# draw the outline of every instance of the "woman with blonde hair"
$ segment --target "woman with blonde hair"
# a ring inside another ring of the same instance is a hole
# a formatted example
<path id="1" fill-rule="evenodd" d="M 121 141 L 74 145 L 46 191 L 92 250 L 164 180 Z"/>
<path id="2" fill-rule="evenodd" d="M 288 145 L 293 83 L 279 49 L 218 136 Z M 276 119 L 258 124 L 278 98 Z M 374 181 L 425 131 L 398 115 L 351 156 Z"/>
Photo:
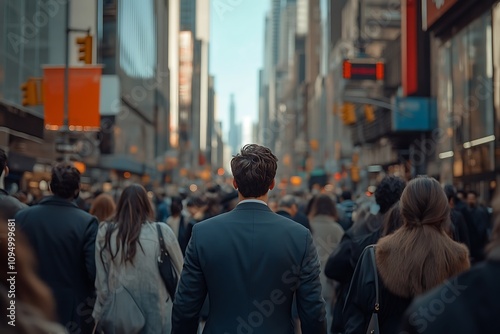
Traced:
<path id="1" fill-rule="evenodd" d="M 92 203 L 89 212 L 92 215 L 96 216 L 96 217 L 100 223 L 105 221 L 109 219 L 114 213 L 116 207 L 115 202 L 112 196 L 104 193 L 97 196 Z"/>
<path id="2" fill-rule="evenodd" d="M 170 333 L 171 327 L 171 315 L 174 296 L 169 293 L 158 268 L 158 260 L 162 252 L 160 242 L 164 244 L 171 261 L 173 269 L 179 277 L 183 264 L 183 257 L 176 237 L 170 227 L 163 223 L 153 223 L 154 211 L 145 189 L 140 185 L 134 184 L 125 188 L 117 204 L 116 214 L 108 222 L 101 224 L 96 240 L 96 287 L 97 297 L 94 308 L 93 316 L 97 324 L 97 332 L 136 333 Z M 163 240 L 160 241 L 160 232 Z"/>
<path id="3" fill-rule="evenodd" d="M 468 250 L 465 246 L 452 240 L 446 232 L 450 217 L 447 198 L 441 186 L 435 179 L 427 177 L 419 177 L 409 182 L 402 194 L 399 204 L 403 225 L 393 233 L 380 239 L 375 246 L 370 246 L 365 249 L 356 267 L 344 309 L 345 333 L 366 333 L 368 328 L 373 328 L 372 316 L 377 313 L 380 333 L 397 333 L 403 313 L 414 297 L 420 295 L 444 282 L 445 280 L 462 272 L 469 268 Z M 376 301 L 377 289 L 380 300 Z"/>

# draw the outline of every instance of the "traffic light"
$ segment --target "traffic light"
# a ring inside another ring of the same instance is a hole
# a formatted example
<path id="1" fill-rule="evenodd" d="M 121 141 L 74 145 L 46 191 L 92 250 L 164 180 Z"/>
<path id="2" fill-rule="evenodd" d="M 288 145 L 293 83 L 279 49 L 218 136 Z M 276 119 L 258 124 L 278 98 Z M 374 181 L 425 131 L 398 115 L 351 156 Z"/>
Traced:
<path id="1" fill-rule="evenodd" d="M 360 168 L 357 166 L 353 165 L 351 168 L 351 180 L 356 183 L 360 181 Z"/>
<path id="2" fill-rule="evenodd" d="M 351 125 L 356 123 L 356 114 L 355 105 L 351 103 L 344 103 L 341 110 L 341 118 L 344 124 L 347 125 Z"/>
<path id="3" fill-rule="evenodd" d="M 86 35 L 88 36 L 76 38 L 76 42 L 78 46 L 79 44 L 79 61 L 83 61 L 86 64 L 92 64 L 92 36 L 90 35 Z"/>
<path id="4" fill-rule="evenodd" d="M 34 106 L 38 104 L 37 89 L 37 84 L 35 79 L 33 78 L 29 78 L 26 82 L 21 85 L 22 95 L 22 105 L 25 106 Z"/>
<path id="5" fill-rule="evenodd" d="M 315 139 L 311 139 L 310 142 L 310 146 L 313 151 L 317 151 L 319 148 L 319 141 Z"/>
<path id="6" fill-rule="evenodd" d="M 365 117 L 365 118 L 368 123 L 374 122 L 376 117 L 375 118 L 375 114 L 374 109 L 372 105 L 365 105 L 364 109 Z"/>

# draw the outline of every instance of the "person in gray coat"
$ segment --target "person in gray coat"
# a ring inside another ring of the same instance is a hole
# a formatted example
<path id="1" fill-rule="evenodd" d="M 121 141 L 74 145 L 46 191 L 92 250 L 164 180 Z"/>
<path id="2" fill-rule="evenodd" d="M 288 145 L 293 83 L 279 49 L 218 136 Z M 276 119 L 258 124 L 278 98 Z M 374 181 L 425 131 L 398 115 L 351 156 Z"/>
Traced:
<path id="1" fill-rule="evenodd" d="M 321 265 L 321 273 L 320 277 L 322 286 L 322 295 L 326 302 L 328 328 L 330 328 L 333 320 L 331 310 L 335 298 L 334 287 L 334 281 L 326 277 L 324 273 L 325 266 L 330 254 L 336 249 L 344 234 L 344 230 L 341 225 L 337 222 L 337 216 L 336 205 L 330 196 L 326 195 L 318 195 L 312 202 L 310 215 L 311 219 L 310 222 L 312 235 L 319 257 Z"/>
<path id="2" fill-rule="evenodd" d="M 277 160 L 269 149 L 255 144 L 243 146 L 240 153 L 232 158 L 231 167 L 234 178 L 233 185 L 239 192 L 239 204 L 231 212 L 220 215 L 194 225 L 191 241 L 187 248 L 184 266 L 173 307 L 172 334 L 197 334 L 199 314 L 207 293 L 210 297 L 210 313 L 203 331 L 204 334 L 245 333 L 274 334 L 294 334 L 291 311 L 294 294 L 296 299 L 302 334 L 326 334 L 325 303 L 321 295 L 320 268 L 317 252 L 310 233 L 306 228 L 272 212 L 267 205 L 268 191 L 274 188 Z"/>
<path id="3" fill-rule="evenodd" d="M 172 297 L 168 293 L 160 274 L 157 260 L 160 255 L 160 248 L 158 234 L 156 225 L 159 224 L 166 248 L 175 270 L 179 276 L 183 263 L 182 254 L 176 237 L 170 227 L 163 223 L 151 223 L 154 219 L 154 212 L 145 189 L 140 185 L 134 184 L 125 188 L 118 202 L 115 216 L 107 223 L 102 224 L 99 229 L 96 242 L 95 257 L 97 271 L 95 284 L 97 296 L 93 312 L 93 316 L 97 324 L 97 334 L 101 331 L 100 321 L 106 312 L 112 298 L 124 288 L 132 297 L 143 316 L 145 321 L 140 333 L 147 334 L 159 333 L 164 334 L 170 333 L 171 323 Z M 116 323 L 122 323 L 123 319 L 128 314 L 117 314 Z"/>

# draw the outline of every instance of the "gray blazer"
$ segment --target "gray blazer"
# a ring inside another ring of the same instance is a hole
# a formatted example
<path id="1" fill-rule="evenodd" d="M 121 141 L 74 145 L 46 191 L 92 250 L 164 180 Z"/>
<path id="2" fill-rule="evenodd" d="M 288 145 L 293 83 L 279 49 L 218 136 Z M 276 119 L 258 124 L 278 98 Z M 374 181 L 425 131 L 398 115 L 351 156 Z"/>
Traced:
<path id="1" fill-rule="evenodd" d="M 106 231 L 108 224 L 101 224 L 97 236 L 95 257 L 97 273 L 95 282 L 97 297 L 93 313 L 94 318 L 97 323 L 104 311 L 103 307 L 113 291 L 120 289 L 123 285 L 129 291 L 146 318 L 146 326 L 142 333 L 170 333 L 171 327 L 171 321 L 172 301 L 161 278 L 158 267 L 157 260 L 160 254 L 159 242 L 155 223 L 143 223 L 139 240 L 143 250 L 138 245 L 133 266 L 128 261 L 125 265 L 121 263 L 121 257 L 120 253 L 113 261 L 107 249 L 103 254 L 104 264 L 101 260 L 100 254 L 104 243 Z M 160 223 L 167 250 L 174 266 L 180 276 L 183 264 L 182 254 L 176 237 L 171 229 L 165 223 Z M 115 253 L 116 231 L 111 237 L 112 252 Z"/>
<path id="2" fill-rule="evenodd" d="M 217 216 L 194 226 L 192 237 L 186 252 L 185 262 L 174 304 L 172 319 L 172 334 L 195 334 L 197 330 L 200 310 L 207 294 L 210 296 L 210 312 L 203 333 L 208 334 L 243 333 L 276 334 L 294 334 L 291 310 L 294 295 L 296 296 L 298 313 L 300 318 L 303 334 L 319 334 L 326 333 L 325 315 L 325 303 L 321 295 L 320 266 L 317 253 L 310 232 L 304 227 L 291 220 L 273 213 L 266 205 L 253 202 L 240 203 L 232 212 Z"/>

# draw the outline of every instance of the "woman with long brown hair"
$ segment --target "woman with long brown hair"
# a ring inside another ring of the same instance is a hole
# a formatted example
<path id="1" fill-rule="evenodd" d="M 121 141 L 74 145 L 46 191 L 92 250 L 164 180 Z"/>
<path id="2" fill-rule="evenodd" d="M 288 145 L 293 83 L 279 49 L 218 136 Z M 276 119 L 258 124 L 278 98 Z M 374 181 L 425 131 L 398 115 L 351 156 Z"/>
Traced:
<path id="1" fill-rule="evenodd" d="M 492 204 L 494 212 L 494 225 L 492 239 L 486 250 L 488 255 L 486 261 L 474 266 L 468 271 L 463 273 L 421 297 L 417 298 L 408 309 L 405 314 L 403 325 L 404 333 L 412 334 L 421 333 L 467 333 L 498 334 L 500 327 L 500 303 L 500 208 L 500 192 Z M 427 317 L 432 317 L 430 321 L 422 316 L 421 310 L 428 310 Z"/>
<path id="2" fill-rule="evenodd" d="M 158 259 L 160 255 L 160 246 L 156 224 L 160 226 L 166 248 L 176 272 L 179 276 L 183 265 L 182 254 L 176 237 L 171 229 L 165 224 L 152 222 L 154 218 L 154 211 L 145 189 L 141 185 L 134 184 L 125 188 L 117 204 L 116 213 L 108 222 L 100 226 L 96 241 L 96 283 L 97 297 L 93 314 L 99 328 L 99 320 L 108 312 L 114 298 L 123 291 L 127 291 L 144 317 L 145 324 L 140 333 L 170 333 L 170 322 L 173 296 L 169 295 L 158 268 Z M 127 317 L 126 314 L 118 314 L 116 321 L 121 321 L 120 316 Z"/>
<path id="3" fill-rule="evenodd" d="M 375 257 L 376 273 L 373 263 L 372 246 L 367 247 L 359 261 L 354 274 L 344 310 L 346 322 L 345 333 L 366 333 L 373 312 L 376 310 L 381 333 L 397 333 L 403 313 L 413 298 L 439 285 L 447 279 L 468 269 L 470 267 L 467 248 L 451 239 L 446 232 L 450 217 L 447 198 L 441 186 L 435 179 L 427 177 L 419 177 L 409 182 L 402 195 L 399 204 L 403 226 L 391 234 L 380 239 L 375 246 Z M 379 281 L 379 304 L 375 307 L 376 281 Z"/>

